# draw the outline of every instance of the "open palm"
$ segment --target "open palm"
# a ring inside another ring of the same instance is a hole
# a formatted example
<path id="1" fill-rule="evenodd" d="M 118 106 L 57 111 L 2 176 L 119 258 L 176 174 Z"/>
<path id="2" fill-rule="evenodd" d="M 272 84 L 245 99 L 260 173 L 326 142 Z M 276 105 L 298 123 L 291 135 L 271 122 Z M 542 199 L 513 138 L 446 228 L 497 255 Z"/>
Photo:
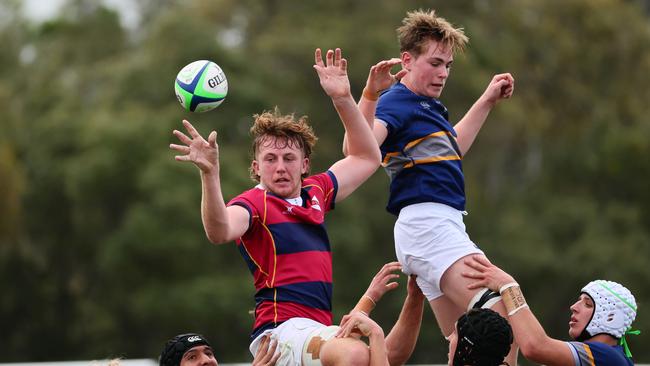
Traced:
<path id="1" fill-rule="evenodd" d="M 325 63 L 323 62 L 321 50 L 319 48 L 315 50 L 315 63 L 314 67 L 318 74 L 322 88 L 331 98 L 342 97 L 346 96 L 350 94 L 350 85 L 347 73 L 347 60 L 342 58 L 340 49 L 338 47 L 335 51 L 327 50 Z"/>

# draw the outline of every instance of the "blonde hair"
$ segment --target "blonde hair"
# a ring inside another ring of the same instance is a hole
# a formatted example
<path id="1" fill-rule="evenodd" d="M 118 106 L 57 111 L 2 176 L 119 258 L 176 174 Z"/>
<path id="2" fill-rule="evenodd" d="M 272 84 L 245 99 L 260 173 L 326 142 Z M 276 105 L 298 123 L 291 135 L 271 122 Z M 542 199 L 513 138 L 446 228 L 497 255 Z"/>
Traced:
<path id="1" fill-rule="evenodd" d="M 401 52 L 411 52 L 417 57 L 424 51 L 424 47 L 427 41 L 431 39 L 441 43 L 444 47 L 450 47 L 453 53 L 462 52 L 469 41 L 468 37 L 464 34 L 463 28 L 456 28 L 445 19 L 436 15 L 434 10 L 427 11 L 420 9 L 416 11 L 408 12 L 406 17 L 402 21 L 402 25 L 397 29 L 397 33 Z"/>
<path id="2" fill-rule="evenodd" d="M 282 115 L 276 106 L 272 112 L 266 110 L 261 114 L 254 114 L 254 123 L 250 130 L 253 140 L 251 148 L 252 158 L 255 159 L 260 147 L 267 142 L 269 138 L 275 138 L 276 147 L 281 148 L 288 146 L 295 146 L 299 148 L 303 151 L 304 157 L 310 158 L 312 151 L 317 139 L 312 127 L 308 124 L 306 116 L 302 116 L 296 119 L 294 114 Z M 259 176 L 250 167 L 249 170 L 251 178 L 255 181 L 259 183 Z M 309 170 L 302 175 L 303 179 L 309 175 Z"/>

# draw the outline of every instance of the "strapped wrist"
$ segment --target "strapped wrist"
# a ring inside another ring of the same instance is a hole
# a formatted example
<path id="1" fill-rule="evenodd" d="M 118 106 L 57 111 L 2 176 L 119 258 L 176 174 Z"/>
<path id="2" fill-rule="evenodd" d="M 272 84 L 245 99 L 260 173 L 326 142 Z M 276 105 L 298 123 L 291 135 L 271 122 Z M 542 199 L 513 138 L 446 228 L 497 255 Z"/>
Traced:
<path id="1" fill-rule="evenodd" d="M 375 308 L 376 304 L 376 302 L 369 296 L 365 294 L 360 298 L 360 299 L 356 306 L 355 305 L 354 310 L 359 311 L 363 313 L 367 316 Z"/>
<path id="2" fill-rule="evenodd" d="M 377 92 L 373 92 L 371 91 L 366 87 L 364 87 L 362 94 L 362 96 L 371 101 L 377 101 L 379 97 L 379 95 Z"/>

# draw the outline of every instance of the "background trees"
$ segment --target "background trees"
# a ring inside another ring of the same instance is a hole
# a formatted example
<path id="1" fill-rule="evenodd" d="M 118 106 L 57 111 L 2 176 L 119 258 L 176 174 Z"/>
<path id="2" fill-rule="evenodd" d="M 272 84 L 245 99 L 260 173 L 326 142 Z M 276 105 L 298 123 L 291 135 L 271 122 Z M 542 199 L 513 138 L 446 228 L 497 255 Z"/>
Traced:
<path id="1" fill-rule="evenodd" d="M 650 32 L 647 2 L 614 0 L 472 1 L 438 2 L 374 0 L 336 0 L 311 2 L 242 0 L 138 1 L 142 21 L 136 29 L 124 28 L 117 13 L 92 0 L 69 1 L 58 18 L 36 25 L 21 17 L 19 0 L 0 4 L 0 214 L 0 325 L 4 346 L 0 362 L 103 358 L 109 356 L 156 357 L 165 339 L 188 329 L 204 333 L 215 345 L 221 362 L 249 360 L 247 348 L 253 303 L 250 276 L 233 245 L 212 247 L 205 238 L 199 218 L 200 189 L 196 169 L 174 162 L 168 145 L 182 118 L 190 118 L 204 134 L 215 128 L 219 133 L 225 196 L 231 197 L 252 184 L 247 175 L 250 116 L 278 105 L 282 111 L 308 115 L 320 137 L 313 164 L 320 171 L 340 155 L 342 129 L 334 110 L 320 88 L 312 67 L 314 48 L 341 47 L 349 61 L 354 95 L 359 95 L 371 63 L 399 54 L 394 29 L 408 10 L 432 7 L 456 25 L 463 25 L 472 42 L 466 54 L 458 57 L 442 100 L 458 121 L 496 73 L 510 70 L 517 78 L 515 98 L 496 107 L 464 162 L 467 179 L 469 232 L 495 263 L 512 272 L 525 288 L 529 303 L 553 337 L 564 338 L 567 330 L 568 310 L 580 287 L 596 277 L 624 282 L 636 294 L 640 312 L 635 325 L 642 329 L 650 328 L 644 305 L 650 298 L 650 209 L 649 116 L 650 84 Z M 393 258 L 392 225 L 395 219 L 384 211 L 388 179 L 381 171 L 331 214 L 328 225 L 334 250 L 335 282 L 334 306 L 337 319 L 351 308 L 379 266 Z M 213 59 L 226 71 L 230 84 L 229 97 L 217 110 L 201 115 L 186 115 L 173 97 L 173 80 L 180 67 L 196 59 Z M 429 313 L 412 363 L 439 363 L 446 358 L 446 345 Z M 397 316 L 405 290 L 403 285 L 382 302 L 375 315 L 388 330 Z M 643 335 L 629 340 L 637 362 L 650 362 Z"/>

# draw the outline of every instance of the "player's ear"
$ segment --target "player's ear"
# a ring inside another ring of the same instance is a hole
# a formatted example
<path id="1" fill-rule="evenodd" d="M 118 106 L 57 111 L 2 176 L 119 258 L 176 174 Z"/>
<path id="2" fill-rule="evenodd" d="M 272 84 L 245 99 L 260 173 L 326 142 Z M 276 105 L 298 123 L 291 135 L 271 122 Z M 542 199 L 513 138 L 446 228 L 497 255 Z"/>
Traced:
<path id="1" fill-rule="evenodd" d="M 259 164 L 255 158 L 251 163 L 251 169 L 253 173 L 259 177 L 260 176 L 259 171 Z"/>
<path id="2" fill-rule="evenodd" d="M 301 175 L 303 175 L 309 172 L 310 164 L 309 158 L 303 158 L 303 161 L 301 171 Z"/>
<path id="3" fill-rule="evenodd" d="M 410 52 L 406 51 L 401 53 L 401 55 L 402 65 L 403 69 L 410 71 L 411 69 L 411 65 L 414 60 L 413 56 Z"/>

